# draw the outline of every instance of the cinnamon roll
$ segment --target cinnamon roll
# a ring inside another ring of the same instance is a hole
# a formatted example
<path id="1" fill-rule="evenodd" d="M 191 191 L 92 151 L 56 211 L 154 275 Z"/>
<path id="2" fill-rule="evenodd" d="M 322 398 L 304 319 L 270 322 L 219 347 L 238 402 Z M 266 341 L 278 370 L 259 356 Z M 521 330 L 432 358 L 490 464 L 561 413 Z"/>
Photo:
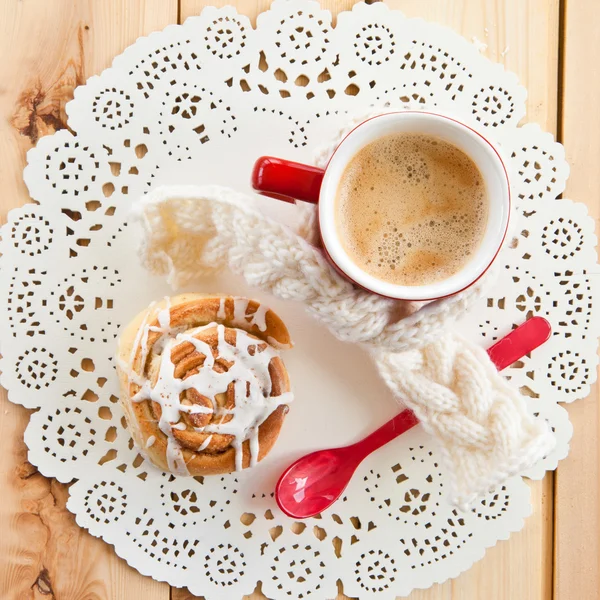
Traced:
<path id="1" fill-rule="evenodd" d="M 292 346 L 287 328 L 276 314 L 256 301 L 238 297 L 183 294 L 153 304 L 134 319 L 121 335 L 118 346 L 117 365 L 121 388 L 121 401 L 132 436 L 144 455 L 160 468 L 178 475 L 204 475 L 225 473 L 253 466 L 268 454 L 277 439 L 292 397 L 287 371 L 278 351 Z"/>

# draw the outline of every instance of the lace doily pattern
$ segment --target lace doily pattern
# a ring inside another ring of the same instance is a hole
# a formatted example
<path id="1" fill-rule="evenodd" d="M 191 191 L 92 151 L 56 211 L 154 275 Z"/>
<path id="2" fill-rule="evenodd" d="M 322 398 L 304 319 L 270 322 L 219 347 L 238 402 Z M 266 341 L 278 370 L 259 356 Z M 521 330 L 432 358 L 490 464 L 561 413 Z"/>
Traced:
<path id="1" fill-rule="evenodd" d="M 330 13 L 305 0 L 277 1 L 258 18 L 256 29 L 232 8 L 206 8 L 200 16 L 137 41 L 115 60 L 112 67 L 77 89 L 67 108 L 69 128 L 42 139 L 28 155 L 25 179 L 35 203 L 12 211 L 2 231 L 0 297 L 1 380 L 13 402 L 35 409 L 25 435 L 30 459 L 42 473 L 72 484 L 68 506 L 81 526 L 115 546 L 116 552 L 141 572 L 211 599 L 243 597 L 262 580 L 264 593 L 271 598 L 333 598 L 340 578 L 349 597 L 389 599 L 455 576 L 482 557 L 485 549 L 520 528 L 530 511 L 528 485 L 518 476 L 463 514 L 446 502 L 447 483 L 435 444 L 417 428 L 369 458 L 358 471 L 342 500 L 320 517 L 296 524 L 277 510 L 271 494 L 280 469 L 307 450 L 332 445 L 331 428 L 324 422 L 311 425 L 310 448 L 293 427 L 312 411 L 328 410 L 317 385 L 299 397 L 271 458 L 251 472 L 218 477 L 183 479 L 160 473 L 145 462 L 134 447 L 119 409 L 113 356 L 118 329 L 151 300 L 169 293 L 166 284 L 141 272 L 135 261 L 136 243 L 125 222 L 132 201 L 158 183 L 217 183 L 245 190 L 253 160 L 260 154 L 277 154 L 301 161 L 311 161 L 316 148 L 334 137 L 352 115 L 388 105 L 426 105 L 453 112 L 496 137 L 512 167 L 517 226 L 498 261 L 500 275 L 492 291 L 458 325 L 475 340 L 487 346 L 529 316 L 538 313 L 552 321 L 553 340 L 505 372 L 527 397 L 531 412 L 548 420 L 559 439 L 555 451 L 527 474 L 538 479 L 567 453 L 571 427 L 561 403 L 586 396 L 595 378 L 598 319 L 593 300 L 598 291 L 594 225 L 583 205 L 560 199 L 568 173 L 562 148 L 536 125 L 517 126 L 525 113 L 525 91 L 511 74 L 482 57 L 475 47 L 448 29 L 404 16 L 380 3 L 341 13 L 334 28 Z M 323 376 L 303 336 L 290 365 L 291 376 L 306 367 Z M 360 398 L 350 399 L 346 426 L 355 440 L 362 432 L 351 415 L 365 409 Z M 301 307 L 278 307 L 292 328 Z M 381 404 L 389 412 L 392 398 L 382 397 Z M 326 389 L 335 401 L 335 381 Z M 318 358 L 335 365 L 335 355 Z"/>

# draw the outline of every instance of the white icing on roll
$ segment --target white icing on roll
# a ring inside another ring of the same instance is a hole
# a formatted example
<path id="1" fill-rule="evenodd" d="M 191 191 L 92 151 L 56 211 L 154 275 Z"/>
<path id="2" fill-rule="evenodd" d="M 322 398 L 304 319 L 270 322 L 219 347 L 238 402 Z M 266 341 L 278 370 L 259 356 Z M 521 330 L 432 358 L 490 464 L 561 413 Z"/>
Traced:
<path id="1" fill-rule="evenodd" d="M 265 331 L 267 327 L 266 322 L 266 314 L 270 309 L 267 307 L 257 303 L 257 307 L 255 312 L 251 314 L 248 314 L 249 300 L 245 298 L 234 297 L 234 311 L 232 323 L 236 326 L 248 326 L 246 325 L 256 326 L 261 332 Z"/>
<path id="2" fill-rule="evenodd" d="M 269 309 L 265 306 L 259 304 L 256 311 L 252 315 L 252 319 L 251 324 L 256 325 L 261 332 L 265 331 L 267 327 L 266 322 L 266 315 Z"/>
<path id="3" fill-rule="evenodd" d="M 213 434 L 233 435 L 231 445 L 235 450 L 235 470 L 241 470 L 243 457 L 242 446 L 244 441 L 249 440 L 250 466 L 257 464 L 259 453 L 258 428 L 277 407 L 293 400 L 291 391 L 272 397 L 269 363 L 279 354 L 271 345 L 251 336 L 244 330 L 236 329 L 235 343 L 231 344 L 225 338 L 225 328 L 222 324 L 212 323 L 181 332 L 170 329 L 170 302 L 167 298 L 167 306 L 156 315 L 160 328 L 148 325 L 152 304 L 135 339 L 131 360 L 133 366 L 137 348 L 141 349 L 140 370 L 144 370 L 148 355 L 148 336 L 150 331 L 158 332 L 162 335 L 153 345 L 161 350 L 157 381 L 154 385 L 147 379 L 129 369 L 129 381 L 141 387 L 131 400 L 135 402 L 150 400 L 162 406 L 158 427 L 167 438 L 166 460 L 170 471 L 176 474 L 189 474 L 180 444 L 172 430 L 187 430 L 186 422 L 180 421 L 181 413 L 194 414 L 202 413 L 225 417 L 231 414 L 231 419 L 225 422 L 210 423 L 203 427 L 193 427 L 196 432 L 210 434 L 197 451 L 203 451 L 208 447 Z M 174 347 L 188 341 L 205 358 L 197 373 L 182 379 L 174 377 L 175 367 L 170 357 Z M 260 305 L 255 313 L 247 316 L 248 300 L 240 298 L 234 298 L 234 322 L 248 326 L 248 317 L 262 332 L 266 327 L 265 317 L 268 310 Z M 211 346 L 193 336 L 210 328 L 217 329 L 217 356 L 232 365 L 224 372 L 214 371 L 215 359 Z M 181 404 L 181 394 L 192 388 L 212 402 L 212 408 L 194 404 Z M 234 387 L 234 407 L 230 409 L 218 408 L 216 396 L 227 392 L 231 383 Z M 220 300 L 219 313 L 224 312 L 224 299 Z"/>
<path id="4" fill-rule="evenodd" d="M 170 313 L 171 303 L 169 297 L 165 297 L 165 307 L 159 311 L 158 316 L 157 314 L 157 319 L 162 330 L 166 333 L 170 330 Z"/>
<path id="5" fill-rule="evenodd" d="M 233 300 L 234 304 L 234 308 L 233 319 L 232 321 L 235 326 L 243 326 L 248 324 L 248 320 L 246 318 L 246 313 L 248 305 L 248 299 L 244 298 L 235 297 Z"/>
<path id="6" fill-rule="evenodd" d="M 217 314 L 217 318 L 220 322 L 221 321 L 225 320 L 226 316 L 225 305 L 225 298 L 220 298 L 219 303 L 219 308 Z"/>
<path id="7" fill-rule="evenodd" d="M 255 429 L 250 436 L 249 440 L 250 454 L 250 467 L 255 466 L 258 460 L 259 452 L 260 449 L 259 446 L 258 429 Z"/>
<path id="8" fill-rule="evenodd" d="M 147 325 L 148 319 L 155 305 L 154 301 L 148 308 L 141 325 L 138 330 L 135 338 L 130 357 L 130 365 L 134 364 L 135 357 L 138 347 L 141 346 L 142 353 L 141 358 L 142 372 L 147 358 L 147 341 L 149 330 L 149 326 Z M 128 372 L 129 378 L 129 382 L 138 385 L 143 385 L 144 381 L 143 377 L 137 373 L 127 365 L 120 367 L 124 368 L 125 372 Z"/>
<path id="9" fill-rule="evenodd" d="M 212 440 L 213 435 L 209 435 L 199 447 L 197 452 L 201 452 L 207 448 Z"/>

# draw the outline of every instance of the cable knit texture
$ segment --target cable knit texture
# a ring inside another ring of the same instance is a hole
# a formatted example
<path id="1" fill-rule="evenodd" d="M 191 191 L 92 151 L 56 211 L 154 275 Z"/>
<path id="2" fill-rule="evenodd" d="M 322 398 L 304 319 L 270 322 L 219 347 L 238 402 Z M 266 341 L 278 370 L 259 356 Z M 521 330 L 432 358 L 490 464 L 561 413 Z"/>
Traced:
<path id="1" fill-rule="evenodd" d="M 314 211 L 303 208 L 298 232 L 266 217 L 252 208 L 253 198 L 222 187 L 171 186 L 158 188 L 140 200 L 134 209 L 133 220 L 140 224 L 142 232 L 140 254 L 143 265 L 153 273 L 165 275 L 172 287 L 177 288 L 202 275 L 227 267 L 250 283 L 281 298 L 304 303 L 309 311 L 341 340 L 360 343 L 367 347 L 386 383 L 400 402 L 414 410 L 426 429 L 438 440 L 451 479 L 453 503 L 463 507 L 509 477 L 532 465 L 552 449 L 554 440 L 545 423 L 530 416 L 521 397 L 496 371 L 485 351 L 447 329 L 448 322 L 462 314 L 481 296 L 486 277 L 460 294 L 422 306 L 411 306 L 358 289 L 337 274 L 317 248 L 308 242 L 316 240 Z"/>

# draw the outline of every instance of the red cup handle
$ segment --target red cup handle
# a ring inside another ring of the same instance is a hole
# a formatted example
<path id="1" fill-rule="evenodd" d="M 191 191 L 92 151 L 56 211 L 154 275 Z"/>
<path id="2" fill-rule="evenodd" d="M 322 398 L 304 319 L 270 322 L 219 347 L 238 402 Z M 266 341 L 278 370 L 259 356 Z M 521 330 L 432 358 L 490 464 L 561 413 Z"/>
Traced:
<path id="1" fill-rule="evenodd" d="M 263 156 L 256 161 L 252 175 L 252 184 L 254 189 L 266 195 L 281 199 L 296 199 L 312 203 L 318 203 L 320 190 L 324 174 L 324 170 L 315 167 L 281 159 L 275 157 Z"/>

